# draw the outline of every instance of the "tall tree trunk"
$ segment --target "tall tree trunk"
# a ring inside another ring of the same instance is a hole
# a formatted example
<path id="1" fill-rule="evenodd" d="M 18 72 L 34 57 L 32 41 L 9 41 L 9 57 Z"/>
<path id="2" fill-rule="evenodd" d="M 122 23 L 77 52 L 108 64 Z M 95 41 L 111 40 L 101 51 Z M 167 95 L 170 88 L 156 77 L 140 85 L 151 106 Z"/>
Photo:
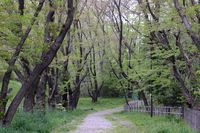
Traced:
<path id="1" fill-rule="evenodd" d="M 70 32 L 70 30 L 67 35 L 67 43 L 65 47 L 65 52 L 63 49 L 63 53 L 66 57 L 67 55 L 67 58 L 64 62 L 64 68 L 63 72 L 64 71 L 63 79 L 66 83 L 67 81 L 67 84 L 64 89 L 64 94 L 62 96 L 63 107 L 66 109 L 70 108 L 68 107 L 69 105 L 69 90 L 71 90 L 71 86 L 70 82 L 68 82 L 70 79 L 70 73 L 68 69 L 69 61 L 69 56 L 71 52 L 71 48 L 72 44 L 71 41 L 72 43 L 72 38 Z"/>
<path id="2" fill-rule="evenodd" d="M 32 19 L 31 18 L 31 22 L 30 26 L 28 26 L 23 36 L 22 36 L 20 41 L 17 46 L 15 51 L 11 58 L 8 62 L 8 67 L 3 77 L 3 79 L 0 98 L 0 114 L 4 115 L 6 108 L 7 100 L 6 95 L 7 97 L 8 86 L 13 69 L 16 61 L 26 40 L 28 37 L 33 25 L 34 25 L 35 22 L 37 17 L 42 9 L 43 5 L 45 1 L 46 0 L 41 0 Z M 23 7 L 22 3 L 23 4 L 22 0 L 19 0 L 20 4 L 19 8 L 22 12 L 23 11 Z M 1 119 L 2 118 L 4 117 L 0 117 L 0 121 Z"/>
<path id="3" fill-rule="evenodd" d="M 93 103 L 97 102 L 98 98 L 100 94 L 100 91 L 103 85 L 103 82 L 101 86 L 98 85 L 97 77 L 96 66 L 96 60 L 95 49 L 93 45 L 92 49 L 92 53 L 89 55 L 91 55 L 90 58 L 90 66 L 89 70 L 90 68 L 90 72 L 92 75 L 93 79 L 92 81 L 91 76 L 89 76 L 91 84 L 91 89 L 92 89 L 91 93 L 89 89 L 88 88 L 88 92 L 91 98 L 92 98 L 92 102 L 95 102 Z M 94 86 L 93 87 L 92 82 L 94 82 Z"/>
<path id="4" fill-rule="evenodd" d="M 143 101 L 145 106 L 149 106 L 148 101 L 143 90 L 139 92 L 139 96 Z"/>
<path id="5" fill-rule="evenodd" d="M 180 35 L 181 32 L 179 30 L 178 34 L 174 34 L 174 35 L 176 39 L 176 45 L 178 48 L 180 52 L 180 54 L 183 58 L 185 60 L 185 64 L 188 70 L 188 76 L 190 79 L 190 76 L 192 80 L 193 79 L 195 78 L 195 75 L 193 67 L 191 62 L 183 47 L 181 42 Z"/>
<path id="6" fill-rule="evenodd" d="M 79 99 L 80 95 L 80 89 L 81 81 L 82 83 L 80 72 L 83 70 L 79 69 L 76 74 L 75 82 L 75 86 L 73 91 L 71 90 L 70 89 L 69 96 L 70 94 L 69 98 L 70 102 L 69 100 L 69 108 L 72 109 L 76 109 Z"/>
<path id="7" fill-rule="evenodd" d="M 181 19 L 183 24 L 184 24 L 185 29 L 186 29 L 188 34 L 191 38 L 193 42 L 196 46 L 198 49 L 199 51 L 200 49 L 200 36 L 196 33 L 192 31 L 191 30 L 191 26 L 187 18 L 183 13 L 178 1 L 179 0 L 172 0 L 174 1 L 174 5 Z"/>
<path id="8" fill-rule="evenodd" d="M 183 95 L 185 98 L 189 107 L 191 108 L 195 107 L 195 101 L 191 94 L 191 92 L 190 92 L 181 76 L 181 75 L 176 65 L 176 60 L 174 56 L 170 57 L 170 60 L 173 65 L 172 68 L 173 68 L 173 72 L 174 76 L 179 83 L 182 89 L 181 90 L 183 94 Z"/>
<path id="9" fill-rule="evenodd" d="M 118 52 L 118 62 L 120 69 L 121 72 L 120 73 L 124 78 L 128 80 L 128 82 L 132 83 L 130 84 L 135 84 L 135 81 L 130 80 L 128 76 L 124 71 L 123 69 L 122 54 L 123 37 L 123 21 L 122 16 L 123 18 L 121 11 L 121 1 L 117 2 L 116 0 L 113 0 L 115 6 L 116 6 L 118 13 L 119 20 L 119 24 L 117 24 L 118 30 L 117 28 L 118 35 L 119 33 L 119 37 Z M 142 94 L 142 97 L 141 97 L 146 105 L 148 105 L 148 104 L 144 91 L 139 92 Z"/>
<path id="10" fill-rule="evenodd" d="M 33 87 L 32 85 L 30 91 L 27 92 L 24 98 L 24 102 L 23 107 L 24 112 L 28 112 L 33 111 L 33 108 L 35 104 L 35 98 L 36 92 L 36 88 L 38 88 L 38 84 L 40 80 L 40 75 L 39 78 L 35 81 L 34 82 Z"/>
<path id="11" fill-rule="evenodd" d="M 91 51 L 91 48 L 84 56 L 83 54 L 84 50 L 82 46 L 82 35 L 83 37 L 82 33 L 78 32 L 77 31 L 77 36 L 80 42 L 79 43 L 79 56 L 80 56 L 78 61 L 77 62 L 76 67 L 77 65 L 77 69 L 74 83 L 74 90 L 69 89 L 69 108 L 74 109 L 76 108 L 80 97 L 80 87 L 83 80 L 84 80 L 87 75 L 87 71 L 86 71 L 85 75 L 82 76 L 81 73 L 84 68 L 84 66 L 86 62 L 88 56 Z M 81 24 L 79 20 L 77 20 L 74 22 L 74 26 L 78 29 L 81 29 Z"/>
<path id="12" fill-rule="evenodd" d="M 68 15 L 64 25 L 63 26 L 59 34 L 53 43 L 47 51 L 47 52 L 44 53 L 41 58 L 41 63 L 37 64 L 33 70 L 33 71 L 29 77 L 27 78 L 26 82 L 23 83 L 21 88 L 17 94 L 14 98 L 9 107 L 4 117 L 3 121 L 3 125 L 5 126 L 10 124 L 18 107 L 22 100 L 24 96 L 29 90 L 31 86 L 32 86 L 34 82 L 48 66 L 52 61 L 61 45 L 66 35 L 66 34 L 69 30 L 73 20 L 74 13 L 73 0 L 68 0 Z"/>
<path id="13" fill-rule="evenodd" d="M 68 105 L 70 110 L 71 108 L 72 110 L 77 108 L 78 103 L 80 96 L 80 85 L 78 85 L 78 87 L 77 85 L 73 91 L 71 89 L 69 92 L 69 105 Z"/>
<path id="14" fill-rule="evenodd" d="M 51 68 L 51 72 L 52 71 L 49 77 L 49 81 L 48 79 L 49 85 L 49 91 L 48 104 L 51 109 L 54 109 L 55 108 L 57 103 L 58 103 L 59 94 L 58 89 L 58 68 Z"/>
<path id="15" fill-rule="evenodd" d="M 40 110 L 44 111 L 45 110 L 45 106 L 46 102 L 45 103 L 46 99 L 45 101 L 46 97 L 46 93 L 45 95 L 46 90 L 47 80 L 47 73 L 45 70 L 42 75 L 39 83 L 37 88 L 36 95 L 36 107 Z"/>

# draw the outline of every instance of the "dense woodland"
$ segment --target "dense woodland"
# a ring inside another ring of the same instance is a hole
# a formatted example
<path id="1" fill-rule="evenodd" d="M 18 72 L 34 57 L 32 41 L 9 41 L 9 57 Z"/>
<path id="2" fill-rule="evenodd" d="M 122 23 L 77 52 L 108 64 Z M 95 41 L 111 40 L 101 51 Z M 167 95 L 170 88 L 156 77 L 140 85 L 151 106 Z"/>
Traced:
<path id="1" fill-rule="evenodd" d="M 97 102 L 99 97 L 125 97 L 126 101 L 130 98 L 143 100 L 146 106 L 150 104 L 150 98 L 153 99 L 154 104 L 177 106 L 185 106 L 195 109 L 200 109 L 200 23 L 200 1 L 196 0 L 167 0 L 163 1 L 159 0 L 0 0 L 0 81 L 2 85 L 0 95 L 0 121 L 2 126 L 9 126 L 20 106 L 22 107 L 24 112 L 33 112 L 38 110 L 44 113 L 49 110 L 55 109 L 60 106 L 67 110 L 72 110 L 76 109 L 81 95 L 86 95 L 90 96 L 93 103 Z M 13 95 L 13 88 L 9 87 L 10 80 L 20 82 L 21 86 L 15 95 Z"/>

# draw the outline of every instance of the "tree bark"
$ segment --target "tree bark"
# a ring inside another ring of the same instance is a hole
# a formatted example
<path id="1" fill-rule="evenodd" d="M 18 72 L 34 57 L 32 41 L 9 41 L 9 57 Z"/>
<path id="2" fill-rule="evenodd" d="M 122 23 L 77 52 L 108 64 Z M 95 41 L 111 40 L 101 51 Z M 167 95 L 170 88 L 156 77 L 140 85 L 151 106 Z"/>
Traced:
<path id="1" fill-rule="evenodd" d="M 26 82 L 23 83 L 21 88 L 17 94 L 14 98 L 9 107 L 3 120 L 3 125 L 5 126 L 10 124 L 18 107 L 22 100 L 24 96 L 29 90 L 31 86 L 32 86 L 34 82 L 40 75 L 48 66 L 52 61 L 61 45 L 64 39 L 66 34 L 69 30 L 73 20 L 74 14 L 73 0 L 68 0 L 68 15 L 64 25 L 61 30 L 59 34 L 53 43 L 47 51 L 46 53 L 45 51 L 41 58 L 41 63 L 37 64 L 33 70 L 33 71 L 29 77 L 27 78 Z"/>
<path id="2" fill-rule="evenodd" d="M 195 77 L 195 75 L 193 67 L 191 62 L 183 47 L 181 43 L 180 36 L 180 30 L 177 35 L 175 33 L 174 35 L 176 39 L 176 45 L 178 48 L 182 57 L 184 58 L 186 66 L 188 70 L 189 79 L 191 76 L 191 79 L 194 79 Z"/>
<path id="3" fill-rule="evenodd" d="M 19 6 L 18 8 L 20 12 L 20 15 L 23 15 L 24 13 L 24 0 L 18 0 Z"/>
<path id="4" fill-rule="evenodd" d="M 95 49 L 93 45 L 92 49 L 92 53 L 89 55 L 91 55 L 90 58 L 90 66 L 89 70 L 90 68 L 90 72 L 92 75 L 93 79 L 92 81 L 91 76 L 89 76 L 91 84 L 91 89 L 92 87 L 91 93 L 89 89 L 88 90 L 89 95 L 92 99 L 93 104 L 94 103 L 98 101 L 98 97 L 100 96 L 100 92 L 103 85 L 103 81 L 102 84 L 99 86 L 97 79 L 97 75 L 96 64 L 96 60 Z M 94 86 L 92 85 L 92 82 L 94 82 Z M 92 88 L 94 87 L 94 89 Z"/>
<path id="5" fill-rule="evenodd" d="M 188 34 L 191 38 L 193 42 L 196 46 L 198 49 L 199 51 L 200 49 L 200 37 L 195 32 L 191 31 L 191 26 L 187 18 L 183 13 L 178 1 L 179 0 L 172 0 L 174 1 L 174 5 L 181 19 L 183 24 L 184 24 L 185 28 L 186 29 Z"/>
<path id="6" fill-rule="evenodd" d="M 8 89 L 8 86 L 13 69 L 16 61 L 26 40 L 28 37 L 33 25 L 34 25 L 35 21 L 39 14 L 42 9 L 43 5 L 45 1 L 46 0 L 41 0 L 32 19 L 31 18 L 31 22 L 30 26 L 28 26 L 24 34 L 21 38 L 20 42 L 18 44 L 14 53 L 11 58 L 8 62 L 8 67 L 3 77 L 1 92 L 0 99 L 0 114 L 4 114 L 6 109 L 7 99 L 6 97 Z M 20 5 L 20 7 L 19 8 L 23 10 L 22 6 L 21 1 L 22 0 L 18 1 L 21 2 Z M 0 119 L 1 121 L 1 117 Z"/>
<path id="7" fill-rule="evenodd" d="M 40 80 L 40 75 L 39 78 L 35 81 L 34 82 L 33 87 L 32 85 L 30 91 L 27 92 L 24 98 L 24 102 L 23 107 L 24 112 L 29 112 L 33 111 L 33 110 L 35 103 L 35 97 L 36 91 L 35 91 L 37 87 L 38 89 L 38 84 Z"/>
<path id="8" fill-rule="evenodd" d="M 179 80 L 180 85 L 182 89 L 181 89 L 184 96 L 185 97 L 189 107 L 191 108 L 195 107 L 195 101 L 192 96 L 189 90 L 185 84 L 184 80 L 182 78 L 178 69 L 176 65 L 176 61 L 174 56 L 172 56 L 170 60 L 173 65 L 173 71 L 174 77 L 175 77 L 178 82 Z"/>
<path id="9" fill-rule="evenodd" d="M 45 70 L 42 75 L 39 83 L 37 88 L 36 95 L 36 107 L 40 110 L 44 111 L 45 110 L 45 106 L 46 102 L 45 103 L 46 99 L 45 101 L 46 97 L 46 93 L 45 95 L 46 90 L 47 78 L 47 73 Z"/>
<path id="10" fill-rule="evenodd" d="M 51 70 L 51 72 L 48 77 L 49 89 L 49 93 L 48 102 L 49 108 L 53 109 L 55 108 L 57 103 L 58 103 L 59 99 L 58 84 L 58 68 L 50 68 Z"/>
<path id="11" fill-rule="evenodd" d="M 72 38 L 70 32 L 68 32 L 67 37 L 67 43 L 65 47 L 65 50 L 63 50 L 63 55 L 66 56 L 67 56 L 67 58 L 64 62 L 64 67 L 63 72 L 64 70 L 63 77 L 63 81 L 65 82 L 69 82 L 67 84 L 64 89 L 64 94 L 62 96 L 63 107 L 66 109 L 70 108 L 68 107 L 69 105 L 69 90 L 71 90 L 71 86 L 70 82 L 67 81 L 71 80 L 70 79 L 70 73 L 68 69 L 69 61 L 69 56 L 71 52 L 71 48 L 72 44 L 71 41 L 72 43 Z"/>

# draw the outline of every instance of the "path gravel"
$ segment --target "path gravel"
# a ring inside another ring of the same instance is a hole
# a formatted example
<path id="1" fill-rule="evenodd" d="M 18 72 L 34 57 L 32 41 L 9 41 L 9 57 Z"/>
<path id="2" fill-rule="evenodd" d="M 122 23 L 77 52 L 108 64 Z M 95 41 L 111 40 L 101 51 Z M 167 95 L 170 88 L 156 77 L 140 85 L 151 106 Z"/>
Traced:
<path id="1" fill-rule="evenodd" d="M 83 122 L 77 129 L 78 130 L 76 130 L 70 133 L 107 133 L 110 129 L 114 128 L 114 127 L 111 121 L 110 121 L 106 119 L 105 118 L 106 115 L 111 115 L 112 113 L 119 112 L 123 111 L 123 109 L 121 106 L 120 108 L 116 108 L 107 110 L 101 111 L 94 113 L 90 114 L 85 118 Z"/>

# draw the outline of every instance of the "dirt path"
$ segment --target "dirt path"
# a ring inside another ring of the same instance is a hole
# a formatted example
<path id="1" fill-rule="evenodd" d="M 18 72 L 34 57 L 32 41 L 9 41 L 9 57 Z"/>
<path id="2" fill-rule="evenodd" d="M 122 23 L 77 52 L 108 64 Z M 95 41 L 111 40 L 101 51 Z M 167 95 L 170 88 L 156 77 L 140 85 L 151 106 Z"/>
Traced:
<path id="1" fill-rule="evenodd" d="M 119 107 L 121 108 L 117 108 L 101 111 L 94 113 L 90 114 L 84 119 L 83 123 L 79 126 L 77 130 L 70 133 L 105 133 L 109 132 L 110 129 L 114 128 L 114 127 L 111 121 L 108 120 L 104 117 L 107 115 L 111 115 L 113 113 L 123 111 L 123 108 Z"/>

